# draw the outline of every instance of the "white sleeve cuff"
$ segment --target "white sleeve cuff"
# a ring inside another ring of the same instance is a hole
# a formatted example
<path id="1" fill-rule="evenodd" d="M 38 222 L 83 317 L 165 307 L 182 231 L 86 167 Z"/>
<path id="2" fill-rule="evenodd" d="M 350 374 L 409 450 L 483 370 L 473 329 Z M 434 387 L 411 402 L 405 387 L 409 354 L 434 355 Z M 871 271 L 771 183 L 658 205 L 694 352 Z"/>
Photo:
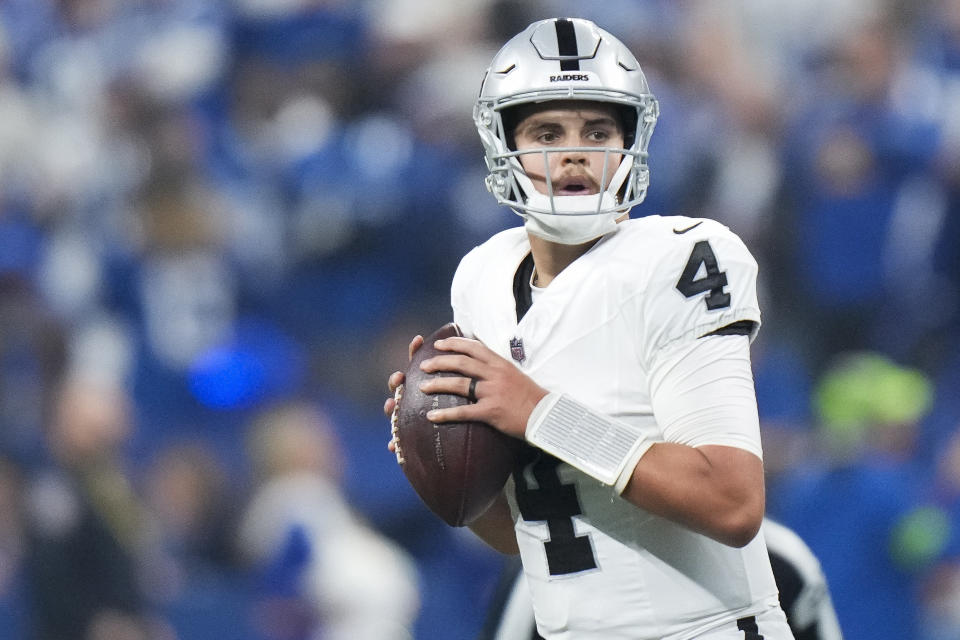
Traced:
<path id="1" fill-rule="evenodd" d="M 638 461 L 653 443 L 640 428 L 601 414 L 563 394 L 550 393 L 537 404 L 528 420 L 525 437 L 528 442 L 608 485 L 614 486 L 619 494 L 625 488 Z"/>

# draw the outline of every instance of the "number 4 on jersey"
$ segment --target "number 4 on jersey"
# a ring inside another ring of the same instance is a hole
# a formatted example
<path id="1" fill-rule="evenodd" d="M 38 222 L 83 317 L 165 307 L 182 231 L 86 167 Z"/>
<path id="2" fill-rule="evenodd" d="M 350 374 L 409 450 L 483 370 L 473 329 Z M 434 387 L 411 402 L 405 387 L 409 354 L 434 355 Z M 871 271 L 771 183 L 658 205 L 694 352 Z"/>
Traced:
<path id="1" fill-rule="evenodd" d="M 710 292 L 705 299 L 708 310 L 714 310 L 730 306 L 730 295 L 722 290 L 728 283 L 725 272 L 720 271 L 716 257 L 708 241 L 702 240 L 696 243 L 676 287 L 685 297 L 689 298 L 705 292 Z M 703 265 L 705 275 L 697 279 Z"/>

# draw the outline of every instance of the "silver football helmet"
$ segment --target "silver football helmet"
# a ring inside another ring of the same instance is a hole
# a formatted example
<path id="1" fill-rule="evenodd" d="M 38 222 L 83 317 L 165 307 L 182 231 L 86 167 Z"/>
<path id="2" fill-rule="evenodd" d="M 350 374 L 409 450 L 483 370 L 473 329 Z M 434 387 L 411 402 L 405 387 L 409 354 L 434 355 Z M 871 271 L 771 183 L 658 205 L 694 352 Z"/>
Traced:
<path id="1" fill-rule="evenodd" d="M 507 42 L 494 58 L 485 74 L 473 116 L 484 147 L 488 171 L 486 186 L 499 202 L 510 207 L 523 218 L 528 231 L 546 239 L 566 244 L 578 244 L 603 235 L 616 228 L 616 219 L 643 200 L 649 184 L 647 149 L 659 112 L 658 104 L 635 57 L 621 41 L 586 19 L 559 18 L 536 22 Z M 512 146 L 513 126 L 517 123 L 510 115 L 511 110 L 521 105 L 554 100 L 586 100 L 615 104 L 623 112 L 625 149 L 609 147 L 570 148 L 517 152 Z M 547 180 L 548 194 L 539 193 L 521 166 L 519 156 L 525 153 L 547 154 L 558 152 L 600 151 L 605 153 L 600 193 L 591 195 L 554 195 L 551 183 Z M 622 157 L 618 167 L 610 166 L 614 157 Z"/>

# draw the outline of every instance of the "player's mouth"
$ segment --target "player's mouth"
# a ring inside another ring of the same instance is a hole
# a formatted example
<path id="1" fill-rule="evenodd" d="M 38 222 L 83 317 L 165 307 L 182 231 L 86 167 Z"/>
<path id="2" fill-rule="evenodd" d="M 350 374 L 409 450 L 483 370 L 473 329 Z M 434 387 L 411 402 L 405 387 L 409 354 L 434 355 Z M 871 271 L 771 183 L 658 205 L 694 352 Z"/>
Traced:
<path id="1" fill-rule="evenodd" d="M 590 195 L 598 193 L 599 190 L 595 182 L 588 177 L 584 176 L 578 176 L 574 177 L 568 177 L 559 179 L 554 186 L 554 191 L 555 195 L 567 196 L 570 195 Z"/>

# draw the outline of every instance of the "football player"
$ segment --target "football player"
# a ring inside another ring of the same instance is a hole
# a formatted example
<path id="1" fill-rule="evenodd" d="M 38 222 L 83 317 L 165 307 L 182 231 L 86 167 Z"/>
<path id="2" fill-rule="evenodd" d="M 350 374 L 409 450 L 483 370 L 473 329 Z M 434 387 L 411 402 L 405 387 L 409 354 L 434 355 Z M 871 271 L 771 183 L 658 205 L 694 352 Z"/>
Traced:
<path id="1" fill-rule="evenodd" d="M 536 22 L 505 44 L 486 72 L 473 116 L 486 153 L 488 190 L 522 217 L 524 225 L 499 233 L 464 257 L 454 275 L 451 296 L 454 318 L 468 338 L 450 338 L 436 343 L 445 354 L 423 361 L 423 370 L 460 373 L 422 383 L 425 393 L 456 393 L 472 400 L 468 405 L 429 412 L 432 422 L 481 421 L 527 443 L 526 455 L 498 501 L 469 527 L 496 550 L 521 556 L 539 633 L 547 639 L 792 639 L 781 605 L 760 526 L 765 507 L 764 474 L 749 349 L 761 321 L 756 294 L 757 263 L 735 233 L 713 220 L 654 216 L 630 219 L 629 210 L 643 200 L 649 183 L 647 149 L 659 109 L 635 56 L 618 40 L 586 19 L 554 19 Z M 404 381 L 398 371 L 387 380 L 392 392 Z M 419 335 L 410 343 L 411 354 L 423 344 Z M 388 398 L 383 409 L 390 415 L 395 402 Z"/>

